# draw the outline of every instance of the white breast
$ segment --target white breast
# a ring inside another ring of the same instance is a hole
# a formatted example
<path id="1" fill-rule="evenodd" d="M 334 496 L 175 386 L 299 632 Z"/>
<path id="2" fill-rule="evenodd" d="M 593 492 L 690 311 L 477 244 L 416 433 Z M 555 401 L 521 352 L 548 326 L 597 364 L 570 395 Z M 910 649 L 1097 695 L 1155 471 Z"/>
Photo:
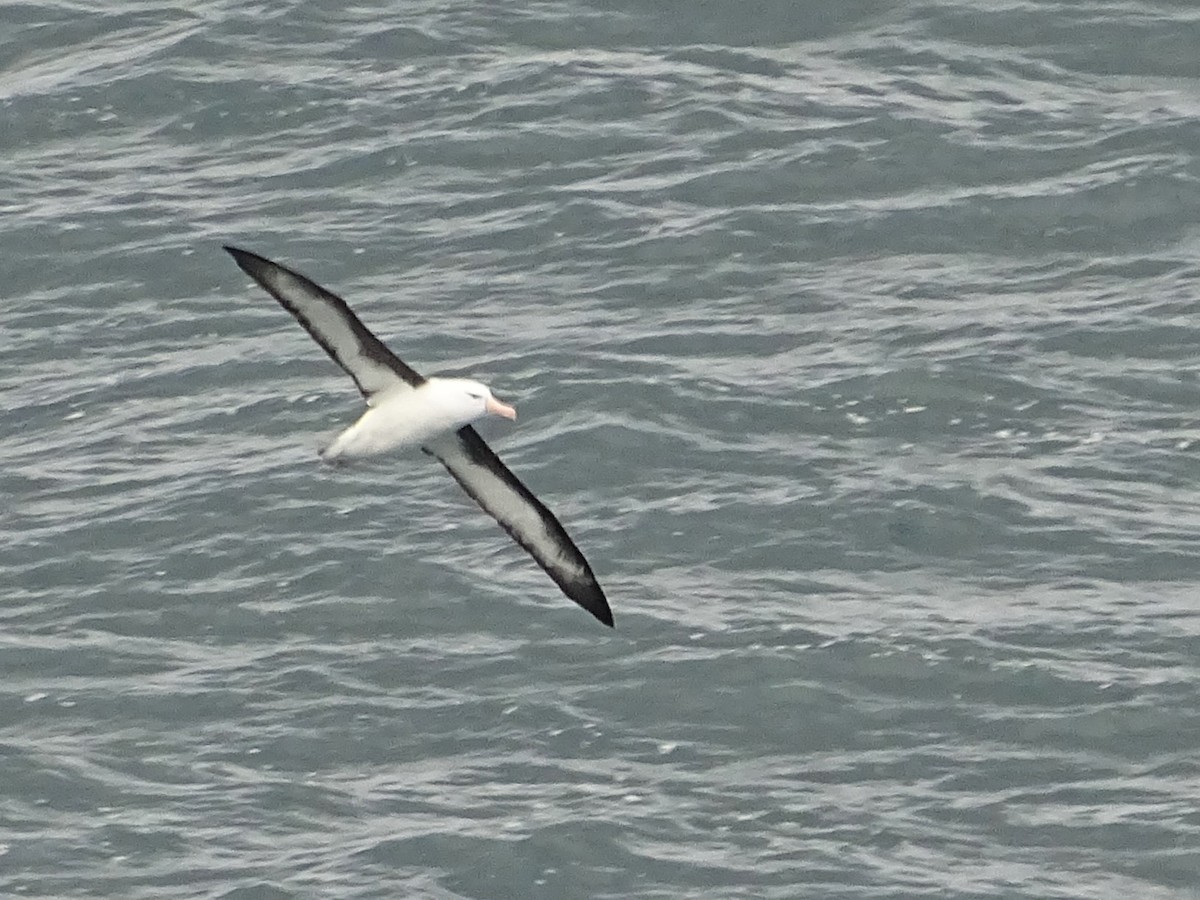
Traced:
<path id="1" fill-rule="evenodd" d="M 385 394 L 350 427 L 340 434 L 320 455 L 327 460 L 372 456 L 405 446 L 419 446 L 448 432 L 454 431 L 473 420 L 476 416 L 465 416 L 462 410 L 446 406 L 431 380 L 414 389 L 404 388 Z"/>

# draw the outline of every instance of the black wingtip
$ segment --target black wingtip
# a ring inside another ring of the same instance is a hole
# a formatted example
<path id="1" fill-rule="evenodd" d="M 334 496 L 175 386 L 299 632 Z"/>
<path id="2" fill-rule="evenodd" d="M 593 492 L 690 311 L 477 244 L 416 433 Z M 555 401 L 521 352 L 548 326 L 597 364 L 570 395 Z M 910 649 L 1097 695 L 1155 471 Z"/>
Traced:
<path id="1" fill-rule="evenodd" d="M 564 590 L 567 596 L 590 613 L 602 623 L 610 628 L 614 627 L 614 618 L 605 596 L 599 586 L 594 580 L 589 583 L 572 585 L 570 591 Z"/>
<path id="2" fill-rule="evenodd" d="M 225 244 L 222 248 L 231 255 L 239 267 L 249 274 L 253 275 L 252 270 L 257 267 L 269 262 L 262 257 L 249 251 L 231 245 Z"/>
<path id="3" fill-rule="evenodd" d="M 299 278 L 303 277 L 258 254 L 227 244 L 222 248 L 231 255 L 240 269 L 271 294 L 290 311 L 291 307 L 272 285 L 272 273 L 276 271 L 287 272 Z"/>
<path id="4" fill-rule="evenodd" d="M 606 599 L 602 594 L 599 597 L 599 602 L 595 607 L 588 609 L 595 617 L 605 625 L 611 628 L 614 628 L 614 618 Z"/>

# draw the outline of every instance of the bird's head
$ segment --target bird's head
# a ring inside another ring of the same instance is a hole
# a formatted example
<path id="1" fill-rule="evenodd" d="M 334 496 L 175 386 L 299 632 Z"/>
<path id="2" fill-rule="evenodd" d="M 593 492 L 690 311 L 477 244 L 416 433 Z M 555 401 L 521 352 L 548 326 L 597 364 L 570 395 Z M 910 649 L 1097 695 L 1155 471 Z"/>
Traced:
<path id="1" fill-rule="evenodd" d="M 496 399 L 486 385 L 472 379 L 454 378 L 438 378 L 429 380 L 428 386 L 435 391 L 440 405 L 454 418 L 466 424 L 486 415 L 495 415 L 510 419 L 516 419 L 516 412 L 514 408 Z"/>

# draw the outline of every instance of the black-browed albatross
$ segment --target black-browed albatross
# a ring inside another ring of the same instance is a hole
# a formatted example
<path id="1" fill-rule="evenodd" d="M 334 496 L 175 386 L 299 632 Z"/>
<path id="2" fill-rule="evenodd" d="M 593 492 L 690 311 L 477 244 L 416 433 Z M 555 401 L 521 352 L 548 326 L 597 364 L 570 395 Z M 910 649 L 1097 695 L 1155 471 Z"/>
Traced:
<path id="1" fill-rule="evenodd" d="M 374 455 L 405 445 L 416 445 L 437 458 L 473 499 L 503 526 L 512 538 L 532 556 L 570 598 L 611 628 L 614 621 L 607 601 L 585 558 L 549 509 L 514 476 L 468 423 L 489 413 L 515 419 L 515 410 L 495 399 L 487 387 L 469 379 L 423 377 L 398 358 L 362 324 L 343 299 L 300 274 L 254 253 L 225 245 L 239 267 L 289 311 L 322 348 L 352 378 L 367 402 L 368 410 L 321 452 L 327 461 Z"/>

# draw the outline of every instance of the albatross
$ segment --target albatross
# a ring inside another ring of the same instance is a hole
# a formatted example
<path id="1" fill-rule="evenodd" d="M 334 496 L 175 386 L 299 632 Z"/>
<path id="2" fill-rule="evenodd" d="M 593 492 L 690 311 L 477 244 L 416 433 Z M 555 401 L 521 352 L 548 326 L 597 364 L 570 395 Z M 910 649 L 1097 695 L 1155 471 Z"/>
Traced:
<path id="1" fill-rule="evenodd" d="M 496 398 L 485 384 L 466 378 L 424 377 L 399 359 L 365 327 L 343 299 L 295 271 L 249 251 L 226 245 L 237 265 L 286 309 L 354 382 L 368 405 L 362 416 L 321 451 L 322 458 L 330 462 L 373 456 L 406 446 L 416 446 L 438 459 L 465 491 L 533 557 L 565 594 L 607 626 L 613 626 L 612 612 L 590 566 L 556 517 L 501 461 L 470 424 L 489 414 L 515 420 L 516 410 Z"/>

